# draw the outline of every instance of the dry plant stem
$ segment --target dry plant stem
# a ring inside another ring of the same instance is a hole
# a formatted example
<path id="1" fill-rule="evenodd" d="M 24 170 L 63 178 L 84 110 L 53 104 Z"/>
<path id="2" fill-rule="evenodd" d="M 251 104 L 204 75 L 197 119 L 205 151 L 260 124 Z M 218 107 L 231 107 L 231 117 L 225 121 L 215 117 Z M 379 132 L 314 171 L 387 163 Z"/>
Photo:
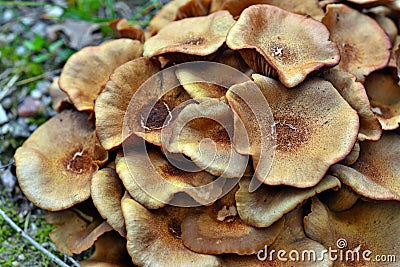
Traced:
<path id="1" fill-rule="evenodd" d="M 0 169 L 9 167 L 10 166 L 14 164 L 14 160 L 12 159 L 8 164 L 4 165 L 0 165 Z"/>
<path id="2" fill-rule="evenodd" d="M 51 260 L 60 266 L 65 267 L 69 267 L 69 265 L 68 265 L 62 261 L 57 257 L 47 250 L 33 239 L 21 229 L 18 225 L 14 223 L 12 219 L 8 217 L 2 209 L 0 209 L 0 214 L 9 225 L 18 233 L 29 242 L 36 248 L 47 256 Z M 80 265 L 75 263 L 74 265 L 79 267 Z"/>

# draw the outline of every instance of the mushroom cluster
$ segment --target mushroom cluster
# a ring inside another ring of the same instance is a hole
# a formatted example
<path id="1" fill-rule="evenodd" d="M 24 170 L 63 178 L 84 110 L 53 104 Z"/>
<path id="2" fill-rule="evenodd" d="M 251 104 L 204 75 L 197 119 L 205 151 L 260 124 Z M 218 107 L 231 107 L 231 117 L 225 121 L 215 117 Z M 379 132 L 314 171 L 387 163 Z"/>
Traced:
<path id="1" fill-rule="evenodd" d="M 91 257 L 81 262 L 83 266 L 384 266 L 373 262 L 374 255 L 396 255 L 400 241 L 400 138 L 398 130 L 400 119 L 400 36 L 398 30 L 400 15 L 399 1 L 383 0 L 324 0 L 173 0 L 161 9 L 145 31 L 123 20 L 111 22 L 116 38 L 94 47 L 83 48 L 70 58 L 51 88 L 53 106 L 59 113 L 37 129 L 15 153 L 16 171 L 20 187 L 29 200 L 46 211 L 46 221 L 57 226 L 50 235 L 59 251 L 68 255 L 78 254 L 94 246 L 95 250 Z M 334 259 L 326 251 L 339 248 L 343 250 L 372 251 L 369 259 Z M 267 249 L 297 251 L 288 255 L 260 257 Z M 316 258 L 299 258 L 303 251 L 315 251 Z M 338 240 L 347 241 L 347 246 L 339 246 Z M 396 266 L 396 262 L 385 262 L 386 266 Z"/>

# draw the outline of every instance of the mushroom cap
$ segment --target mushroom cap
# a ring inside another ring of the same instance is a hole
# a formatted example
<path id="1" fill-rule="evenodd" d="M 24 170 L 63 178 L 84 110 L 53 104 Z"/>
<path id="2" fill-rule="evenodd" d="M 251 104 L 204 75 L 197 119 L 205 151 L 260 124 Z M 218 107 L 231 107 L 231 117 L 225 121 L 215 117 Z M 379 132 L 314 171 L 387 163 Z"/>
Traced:
<path id="1" fill-rule="evenodd" d="M 216 176 L 220 176 L 226 178 L 240 178 L 243 174 L 247 166 L 248 157 L 240 154 L 234 149 L 232 143 L 234 123 L 233 118 L 233 114 L 228 105 L 221 101 L 211 98 L 203 98 L 201 99 L 196 99 L 197 103 L 190 103 L 184 107 L 178 115 L 176 119 L 165 128 L 166 133 L 163 143 L 166 150 L 171 153 L 181 153 L 189 157 L 199 167 Z"/>
<path id="2" fill-rule="evenodd" d="M 132 261 L 127 251 L 126 246 L 126 240 L 120 236 L 117 232 L 113 231 L 104 234 L 97 239 L 94 244 L 95 249 L 93 254 L 87 259 L 80 262 L 81 267 L 133 267 Z"/>
<path id="3" fill-rule="evenodd" d="M 360 197 L 360 196 L 353 191 L 350 187 L 343 183 L 338 191 L 329 191 L 322 193 L 320 199 L 328 206 L 330 210 L 338 212 L 347 210 L 353 207 Z"/>
<path id="4" fill-rule="evenodd" d="M 183 6 L 179 7 L 175 20 L 178 20 L 190 17 L 206 16 L 210 13 L 209 11 L 212 0 L 190 0 L 190 1 L 183 5 Z"/>
<path id="5" fill-rule="evenodd" d="M 52 107 L 55 111 L 60 112 L 65 109 L 72 107 L 71 101 L 69 99 L 66 93 L 60 89 L 59 84 L 58 86 L 59 78 L 60 77 L 55 77 L 52 82 L 52 83 L 49 88 L 49 93 L 51 97 L 52 101 Z"/>
<path id="6" fill-rule="evenodd" d="M 91 194 L 93 202 L 97 209 L 101 215 L 121 236 L 126 237 L 126 232 L 124 218 L 122 214 L 121 205 L 121 200 L 125 190 L 119 178 L 114 169 L 109 168 L 105 168 L 96 172 L 93 176 L 91 183 Z"/>
<path id="7" fill-rule="evenodd" d="M 286 87 L 293 87 L 302 82 L 308 74 L 324 67 L 331 67 L 337 64 L 340 60 L 339 51 L 335 44 L 329 40 L 329 32 L 323 24 L 311 18 L 289 12 L 277 7 L 268 5 L 254 5 L 244 10 L 238 20 L 230 30 L 228 34 L 226 43 L 231 49 L 246 51 L 253 54 L 253 60 L 249 60 L 248 56 L 243 59 L 257 72 L 259 71 L 258 63 L 264 61 L 275 70 L 280 80 Z"/>
<path id="8" fill-rule="evenodd" d="M 266 4 L 276 6 L 290 12 L 296 13 L 301 15 L 310 16 L 315 19 L 320 21 L 324 14 L 323 10 L 318 4 L 318 0 L 305 0 L 301 1 L 283 0 L 225 0 L 220 9 L 224 9 L 227 10 L 235 17 L 240 15 L 244 9 L 252 5 L 259 4 Z"/>
<path id="9" fill-rule="evenodd" d="M 380 15 L 376 15 L 374 16 L 373 16 L 375 20 L 390 38 L 391 43 L 394 44 L 395 42 L 399 32 L 398 31 L 396 23 L 390 18 L 387 16 Z M 392 45 L 392 48 L 396 48 L 394 47 L 396 46 Z"/>
<path id="10" fill-rule="evenodd" d="M 207 56 L 216 52 L 225 42 L 227 33 L 235 21 L 228 11 L 219 11 L 207 16 L 188 18 L 172 22 L 161 29 L 157 34 L 146 41 L 144 45 L 144 51 L 143 55 L 149 57 L 163 55 L 166 57 L 171 53 L 179 53 L 197 56 Z"/>
<path id="11" fill-rule="evenodd" d="M 304 203 L 308 199 L 324 191 L 332 189 L 335 190 L 339 189 L 341 185 L 339 180 L 335 177 L 327 175 L 314 187 L 302 189 L 294 188 L 265 186 L 259 187 L 255 192 L 249 192 L 248 187 L 249 189 L 250 180 L 242 178 L 239 183 L 240 188 L 236 193 L 236 204 L 238 213 L 241 219 L 248 224 L 257 227 L 268 227 L 288 213 Z"/>
<path id="12" fill-rule="evenodd" d="M 274 117 L 267 101 L 263 94 L 258 87 L 253 81 L 248 81 L 232 86 L 225 95 L 229 104 L 234 112 L 234 134 L 233 143 L 235 150 L 242 154 L 251 155 L 256 175 L 260 179 L 268 176 L 274 155 L 274 150 L 276 143 L 276 134 L 274 128 L 275 124 Z M 256 185 L 256 179 L 251 181 L 251 190 L 255 189 Z M 247 136 L 248 142 L 245 141 Z"/>
<path id="13" fill-rule="evenodd" d="M 59 82 L 60 88 L 66 93 L 78 111 L 93 111 L 94 107 L 94 102 L 102 90 L 112 73 L 116 68 L 124 63 L 141 56 L 143 46 L 139 41 L 127 39 L 119 39 L 106 42 L 98 46 L 90 47 L 86 47 L 77 52 L 68 59 L 62 71 Z"/>
<path id="14" fill-rule="evenodd" d="M 305 232 L 311 239 L 315 240 L 325 246 L 334 249 L 339 249 L 338 254 L 342 251 L 345 256 L 350 250 L 359 252 L 359 261 L 351 261 L 350 257 L 348 261 L 341 261 L 342 266 L 367 266 L 371 264 L 367 261 L 365 261 L 362 255 L 367 249 L 374 254 L 365 254 L 372 262 L 374 255 L 395 255 L 398 251 L 398 245 L 400 241 L 400 204 L 386 201 L 376 202 L 369 202 L 359 201 L 354 207 L 349 210 L 341 212 L 332 212 L 322 203 L 314 197 L 311 208 L 312 212 L 304 218 L 304 226 Z M 395 266 L 398 264 L 388 262 L 387 266 Z"/>
<path id="15" fill-rule="evenodd" d="M 180 105 L 191 99 L 190 97 L 180 85 L 175 73 L 176 67 L 171 67 L 162 71 L 158 72 L 145 81 L 134 94 L 131 98 L 123 118 L 122 138 L 123 140 L 134 134 L 155 145 L 161 146 L 161 130 L 169 123 L 175 119 L 171 111 L 175 110 L 178 111 Z"/>
<path id="16" fill-rule="evenodd" d="M 216 64 L 209 64 L 207 68 L 195 68 L 191 65 L 184 65 L 176 69 L 176 75 L 182 86 L 192 98 L 202 98 L 206 97 L 213 98 L 220 98 L 225 96 L 226 92 L 232 85 L 249 80 L 249 78 L 243 74 L 239 73 L 237 69 L 224 66 L 223 67 L 219 64 L 215 63 Z"/>
<path id="17" fill-rule="evenodd" d="M 127 190 L 134 199 L 146 207 L 152 209 L 156 209 L 165 206 L 166 204 L 175 205 L 178 200 L 173 197 L 178 193 L 182 192 L 194 199 L 198 204 L 206 205 L 215 201 L 222 193 L 223 180 L 214 181 L 217 178 L 204 171 L 194 172 L 187 172 L 178 168 L 171 164 L 157 148 L 149 148 L 145 151 L 138 147 L 137 148 L 125 146 L 124 149 L 125 153 L 125 157 L 119 159 L 116 169 Z M 183 206 L 193 205 L 192 201 Z M 185 203 L 179 203 L 181 207 Z"/>
<path id="18" fill-rule="evenodd" d="M 356 81 L 356 77 L 349 73 L 336 68 L 327 71 L 323 74 L 323 78 L 331 82 L 345 100 L 349 103 L 352 108 L 356 110 L 359 116 L 360 122 L 360 127 L 358 137 L 359 141 L 368 140 L 373 140 L 375 141 L 379 139 L 382 133 L 382 129 L 378 120 L 372 111 L 371 107 L 366 91 L 364 87 L 361 83 Z"/>
<path id="19" fill-rule="evenodd" d="M 164 209 L 150 212 L 138 203 L 132 199 L 127 198 L 122 200 L 122 208 L 126 223 L 127 229 L 127 249 L 132 258 L 133 263 L 143 266 L 162 266 L 166 264 L 166 260 L 178 266 L 220 266 L 220 262 L 217 257 L 210 255 L 199 254 L 190 250 L 184 246 L 180 237 L 180 227 L 182 216 L 182 208 L 169 208 L 169 210 Z"/>
<path id="20" fill-rule="evenodd" d="M 60 252 L 71 256 L 74 254 L 79 254 L 93 246 L 94 242 L 102 235 L 105 233 L 113 230 L 113 228 L 100 217 L 95 208 L 90 205 L 90 207 L 83 207 L 81 206 L 71 208 L 66 210 L 54 212 L 45 212 L 45 218 L 48 223 L 58 226 L 58 227 L 50 232 L 50 237 Z M 92 212 L 86 211 L 89 208 Z M 83 206 L 87 205 L 86 201 Z"/>
<path id="21" fill-rule="evenodd" d="M 374 142 L 370 141 L 365 141 L 360 143 L 360 155 L 356 162 L 349 167 L 337 164 L 331 167 L 332 173 L 336 176 L 345 184 L 352 188 L 357 193 L 368 198 L 380 200 L 400 200 L 400 158 L 399 154 L 400 146 L 400 136 L 394 133 L 384 133 L 379 141 Z"/>
<path id="22" fill-rule="evenodd" d="M 391 42 L 389 38 L 376 21 L 368 16 L 363 14 L 356 10 L 342 4 L 331 4 L 326 7 L 326 14 L 322 21 L 330 31 L 330 37 L 332 41 L 338 44 L 341 57 L 338 68 L 356 75 L 358 81 L 363 81 L 368 74 L 375 70 L 382 68 L 387 65 L 390 57 Z"/>
<path id="23" fill-rule="evenodd" d="M 400 119 L 400 87 L 398 83 L 398 78 L 385 69 L 374 72 L 367 76 L 364 85 L 370 101 L 371 103 L 372 109 L 382 126 L 383 130 L 391 130 L 395 129 L 399 127 Z"/>
<path id="24" fill-rule="evenodd" d="M 275 154 L 270 171 L 267 177 L 257 177 L 263 182 L 270 185 L 288 185 L 302 188 L 314 186 L 322 179 L 330 166 L 344 158 L 352 149 L 356 140 L 359 126 L 358 115 L 340 95 L 330 82 L 317 78 L 312 78 L 301 84 L 294 90 L 286 88 L 273 79 L 258 75 L 252 75 L 254 81 L 260 88 L 269 104 L 275 119 L 275 128 L 277 135 Z"/>
<path id="25" fill-rule="evenodd" d="M 239 267 L 243 266 L 256 267 L 261 267 L 265 266 L 274 267 L 307 267 L 311 266 L 316 267 L 327 267 L 332 266 L 332 262 L 328 258 L 327 253 L 324 257 L 323 251 L 327 249 L 319 243 L 305 236 L 303 228 L 303 210 L 299 208 L 285 215 L 285 222 L 282 230 L 272 245 L 265 248 L 261 253 L 259 252 L 258 257 L 255 255 L 247 256 L 225 255 L 223 259 L 226 266 Z M 302 260 L 300 255 L 298 255 L 299 260 L 296 260 L 296 254 L 290 254 L 292 250 L 300 253 L 304 251 L 314 251 L 316 256 L 315 259 L 321 255 L 323 255 L 324 259 L 313 260 L 311 255 L 309 259 L 307 256 Z M 286 251 L 285 255 L 281 256 L 283 259 L 279 261 L 278 255 L 273 253 L 281 250 Z"/>
<path id="26" fill-rule="evenodd" d="M 157 33 L 163 27 L 176 19 L 178 12 L 180 7 L 185 5 L 186 4 L 192 0 L 172 0 L 165 5 L 156 13 L 154 17 L 150 20 L 148 29 L 153 35 Z"/>
<path id="27" fill-rule="evenodd" d="M 94 128 L 87 120 L 87 116 L 81 113 L 70 111 L 65 111 L 52 118 L 38 128 L 15 153 L 16 171 L 20 187 L 29 200 L 39 207 L 47 210 L 54 211 L 62 210 L 70 207 L 77 203 L 84 201 L 90 197 L 90 183 L 93 173 L 98 169 L 98 165 L 104 164 L 108 157 L 107 152 L 99 145 Z"/>
<path id="28" fill-rule="evenodd" d="M 113 30 L 114 33 L 117 38 L 126 38 L 139 41 L 144 44 L 145 38 L 145 32 L 139 27 L 133 27 L 129 25 L 128 21 L 124 18 L 122 19 L 117 19 L 113 21 L 110 22 L 109 25 Z"/>
<path id="29" fill-rule="evenodd" d="M 238 215 L 235 204 L 234 194 L 237 190 L 233 189 L 232 191 L 209 207 L 194 211 L 189 211 L 182 223 L 182 239 L 185 246 L 196 252 L 210 254 L 235 253 L 241 255 L 255 254 L 266 245 L 272 244 L 282 229 L 285 220 L 280 220 L 267 228 L 256 228 L 246 224 Z"/>
<path id="30" fill-rule="evenodd" d="M 122 144 L 122 132 L 125 114 L 132 97 L 135 93 L 145 81 L 160 70 L 160 62 L 143 57 L 131 61 L 127 62 L 115 69 L 102 92 L 98 97 L 95 103 L 96 129 L 100 140 L 104 148 L 108 150 L 118 147 Z"/>
<path id="31" fill-rule="evenodd" d="M 360 154 L 360 145 L 358 141 L 357 141 L 354 146 L 351 152 L 341 161 L 340 160 L 340 164 L 343 164 L 348 166 L 354 164 L 357 160 Z"/>

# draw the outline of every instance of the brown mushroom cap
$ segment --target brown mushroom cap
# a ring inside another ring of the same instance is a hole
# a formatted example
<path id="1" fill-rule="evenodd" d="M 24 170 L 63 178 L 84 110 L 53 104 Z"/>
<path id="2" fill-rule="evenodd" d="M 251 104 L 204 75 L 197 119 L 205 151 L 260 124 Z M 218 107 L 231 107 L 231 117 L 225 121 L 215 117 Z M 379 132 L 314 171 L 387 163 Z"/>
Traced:
<path id="1" fill-rule="evenodd" d="M 86 47 L 76 53 L 69 58 L 64 67 L 60 77 L 59 84 L 60 88 L 66 93 L 78 111 L 93 111 L 94 107 L 94 101 L 101 92 L 109 77 L 116 68 L 124 63 L 141 56 L 142 52 L 142 45 L 139 41 L 127 39 L 120 39 L 110 41 L 95 47 Z"/>
<path id="2" fill-rule="evenodd" d="M 235 204 L 234 193 L 237 191 L 234 189 L 211 206 L 197 211 L 189 211 L 182 223 L 182 239 L 185 246 L 196 252 L 210 254 L 235 253 L 241 255 L 255 254 L 266 245 L 271 245 L 282 229 L 284 220 L 280 220 L 267 228 L 256 228 L 249 225 L 242 221 L 238 215 Z"/>
<path id="3" fill-rule="evenodd" d="M 390 56 L 391 42 L 386 34 L 375 20 L 343 4 L 333 4 L 327 6 L 325 16 L 322 21 L 327 27 L 331 34 L 330 39 L 337 44 L 340 51 L 341 59 L 339 63 L 338 68 L 356 75 L 358 81 L 363 81 L 368 74 L 373 71 L 384 67 L 388 63 Z"/>
<path id="4" fill-rule="evenodd" d="M 241 53 L 248 65 L 258 72 L 268 73 L 271 68 L 276 72 L 281 82 L 288 87 L 293 87 L 302 82 L 308 74 L 323 67 L 331 67 L 338 64 L 340 58 L 339 51 L 334 43 L 329 40 L 329 32 L 323 24 L 311 18 L 289 12 L 274 6 L 266 5 L 254 5 L 244 10 L 239 19 L 229 32 L 226 43 L 232 50 L 241 50 Z"/>
<path id="5" fill-rule="evenodd" d="M 379 141 L 374 142 L 370 141 L 361 142 L 360 147 L 361 154 L 355 163 L 349 167 L 337 164 L 331 167 L 332 173 L 336 176 L 344 183 L 351 187 L 357 193 L 368 198 L 380 200 L 400 200 L 400 158 L 399 154 L 400 146 L 400 136 L 393 133 L 384 133 Z"/>
<path id="6" fill-rule="evenodd" d="M 51 97 L 52 101 L 52 107 L 55 111 L 60 112 L 65 109 L 69 108 L 73 106 L 66 93 L 60 89 L 59 84 L 58 86 L 59 78 L 60 77 L 55 77 L 52 83 L 49 88 L 49 93 Z"/>
<path id="7" fill-rule="evenodd" d="M 368 140 L 373 140 L 375 141 L 379 139 L 382 133 L 382 129 L 379 122 L 372 111 L 365 88 L 361 83 L 356 81 L 356 77 L 348 72 L 343 71 L 339 69 L 331 69 L 323 74 L 323 78 L 327 80 L 332 83 L 341 95 L 357 112 L 359 116 L 360 120 L 360 127 L 358 137 L 359 141 Z"/>
<path id="8" fill-rule="evenodd" d="M 216 176 L 221 176 L 225 178 L 238 178 L 242 176 L 247 165 L 248 158 L 236 152 L 231 143 L 231 138 L 233 138 L 233 114 L 228 105 L 221 101 L 211 98 L 205 98 L 201 99 L 197 99 L 198 103 L 190 103 L 184 107 L 177 117 L 175 121 L 171 122 L 165 129 L 170 134 L 165 137 L 164 148 L 171 153 L 181 153 L 189 157 L 199 167 Z"/>
<path id="9" fill-rule="evenodd" d="M 334 250 L 339 250 L 334 255 L 339 256 L 342 250 L 344 260 L 340 262 L 341 266 L 397 266 L 397 263 L 387 262 L 387 265 L 372 265 L 375 255 L 395 255 L 399 253 L 398 246 L 400 239 L 400 205 L 397 203 L 383 201 L 379 202 L 369 202 L 359 201 L 354 207 L 349 210 L 341 212 L 332 212 L 315 197 L 311 207 L 312 212 L 304 218 L 304 228 L 307 235 L 321 244 Z M 352 261 L 350 256 L 347 262 L 345 259 L 346 252 L 348 256 L 350 250 L 359 252 L 359 260 Z M 363 255 L 370 258 L 370 262 L 364 259 Z M 363 253 L 367 250 L 371 251 L 371 253 Z"/>
<path id="10" fill-rule="evenodd" d="M 275 124 L 273 115 L 266 99 L 256 84 L 252 81 L 248 81 L 232 86 L 225 95 L 229 103 L 234 112 L 234 134 L 233 143 L 235 150 L 242 154 L 251 155 L 254 169 L 257 176 L 261 181 L 268 175 L 274 155 L 274 150 L 276 143 L 276 134 L 274 128 Z M 254 189 L 256 185 L 252 179 L 251 189 Z M 249 142 L 244 142 L 246 136 Z"/>
<path id="11" fill-rule="evenodd" d="M 270 172 L 267 177 L 257 177 L 263 182 L 270 185 L 289 185 L 301 188 L 314 186 L 321 180 L 330 166 L 344 158 L 352 149 L 357 137 L 359 123 L 357 114 L 340 95 L 331 83 L 318 78 L 310 79 L 296 87 L 296 90 L 288 89 L 275 80 L 259 75 L 253 75 L 254 81 L 260 88 L 270 106 L 275 119 L 275 124 L 277 136 L 275 154 Z"/>
<path id="12" fill-rule="evenodd" d="M 98 238 L 94 244 L 95 250 L 93 254 L 88 258 L 80 262 L 81 267 L 133 267 L 132 261 L 127 251 L 126 246 L 126 240 L 120 236 L 117 232 L 113 231 L 104 234 Z"/>
<path id="13" fill-rule="evenodd" d="M 123 120 L 122 139 L 127 138 L 133 134 L 137 135 L 150 143 L 161 146 L 161 130 L 169 123 L 176 118 L 170 113 L 174 110 L 179 110 L 179 106 L 189 100 L 190 96 L 186 92 L 179 84 L 173 67 L 157 73 L 140 86 L 131 99 L 124 116 Z"/>
<path id="14" fill-rule="evenodd" d="M 66 210 L 55 212 L 46 212 L 45 217 L 47 222 L 57 226 L 50 234 L 51 239 L 57 247 L 57 250 L 68 255 L 78 254 L 90 248 L 98 238 L 106 232 L 112 231 L 113 229 L 110 225 L 103 220 L 97 212 L 86 212 L 85 208 L 80 207 L 75 207 Z M 92 205 L 88 208 L 97 211 Z M 85 202 L 84 205 L 89 204 Z"/>
<path id="15" fill-rule="evenodd" d="M 155 34 L 163 27 L 176 19 L 178 12 L 180 7 L 185 5 L 186 4 L 192 0 L 172 0 L 162 7 L 155 15 L 151 20 L 149 23 L 149 27 L 148 28 L 152 34 Z"/>
<path id="16" fill-rule="evenodd" d="M 207 56 L 215 53 L 225 42 L 228 31 L 234 22 L 234 20 L 228 11 L 218 11 L 208 16 L 189 18 L 184 19 L 170 23 L 161 29 L 158 34 L 147 40 L 144 45 L 144 51 L 143 55 L 149 57 L 161 55 L 168 57 L 168 54 L 175 53 L 189 54 L 195 56 Z"/>
<path id="17" fill-rule="evenodd" d="M 318 1 L 314 0 L 293 1 L 291 0 L 225 0 L 220 8 L 227 10 L 235 17 L 240 15 L 244 9 L 252 5 L 259 4 L 266 4 L 276 6 L 285 10 L 302 15 L 310 16 L 315 19 L 320 21 L 324 14 L 322 8 L 318 6 Z"/>
<path id="18" fill-rule="evenodd" d="M 209 14 L 209 11 L 212 0 L 191 0 L 179 8 L 176 16 L 176 20 L 184 19 L 185 18 L 192 17 L 205 16 Z"/>
<path id="19" fill-rule="evenodd" d="M 93 175 L 91 182 L 91 194 L 93 202 L 97 209 L 101 215 L 121 236 L 125 237 L 126 233 L 124 221 L 121 208 L 121 200 L 125 190 L 119 178 L 114 169 L 109 168 L 105 168 L 98 171 Z"/>
<path id="20" fill-rule="evenodd" d="M 84 201 L 90 197 L 90 181 L 94 172 L 98 169 L 98 165 L 102 164 L 106 161 L 108 156 L 106 151 L 100 146 L 96 136 L 94 128 L 88 123 L 86 115 L 76 112 L 67 111 L 57 115 L 38 128 L 25 142 L 22 147 L 18 148 L 15 154 L 16 171 L 20 187 L 28 198 L 37 206 L 41 208 L 53 211 L 62 210 L 70 207 L 77 203 Z"/>
<path id="21" fill-rule="evenodd" d="M 358 141 L 357 141 L 354 146 L 351 152 L 341 161 L 340 160 L 340 164 L 343 164 L 348 166 L 354 164 L 357 160 L 360 154 L 360 145 Z"/>
<path id="22" fill-rule="evenodd" d="M 134 27 L 130 26 L 127 20 L 123 18 L 124 19 L 117 19 L 113 21 L 110 22 L 109 25 L 113 30 L 114 33 L 117 38 L 126 38 L 139 41 L 144 44 L 145 38 L 145 32 L 139 27 Z"/>
<path id="23" fill-rule="evenodd" d="M 329 191 L 325 193 L 323 193 L 321 198 L 325 204 L 329 207 L 330 210 L 338 212 L 347 210 L 353 207 L 356 203 L 360 197 L 359 195 L 355 193 L 352 189 L 345 184 L 341 184 L 341 188 L 339 190 L 335 191 Z"/>
<path id="24" fill-rule="evenodd" d="M 326 249 L 323 245 L 307 237 L 306 236 L 303 229 L 303 210 L 299 208 L 285 215 L 285 222 L 282 230 L 272 245 L 267 247 L 262 253 L 259 253 L 260 260 L 255 255 L 247 256 L 224 255 L 223 259 L 226 266 L 239 267 L 245 266 L 252 267 L 294 267 L 327 267 L 332 266 L 332 262 L 329 259 L 327 254 L 323 254 Z M 303 251 L 313 251 L 316 255 L 314 259 L 311 254 L 309 259 L 306 254 L 304 261 L 301 257 Z M 288 260 L 279 260 L 277 257 L 277 253 L 273 253 L 282 250 L 287 251 L 282 257 Z M 291 255 L 291 251 L 297 251 L 300 255 L 293 253 Z M 265 255 L 265 253 L 269 253 L 269 255 Z M 324 258 L 320 258 L 321 254 Z"/>
<path id="25" fill-rule="evenodd" d="M 125 157 L 120 159 L 117 163 L 116 169 L 127 190 L 134 199 L 146 207 L 152 209 L 156 209 L 164 206 L 168 203 L 173 205 L 178 199 L 173 199 L 176 194 L 182 192 L 191 197 L 198 203 L 204 205 L 214 202 L 221 194 L 223 184 L 223 180 L 214 182 L 216 178 L 205 171 L 195 172 L 187 172 L 179 169 L 171 164 L 157 148 L 149 148 L 145 151 L 125 146 Z"/>
<path id="26" fill-rule="evenodd" d="M 122 208 L 126 223 L 127 229 L 127 249 L 132 258 L 133 263 L 143 266 L 162 266 L 169 262 L 179 266 L 221 266 L 218 257 L 210 255 L 199 254 L 190 250 L 184 246 L 180 237 L 181 233 L 180 226 L 184 211 L 182 208 L 172 208 L 159 210 L 150 212 L 138 203 L 132 199 L 127 198 L 122 201 Z"/>
<path id="27" fill-rule="evenodd" d="M 176 69 L 176 75 L 182 86 L 192 98 L 203 98 L 201 97 L 220 98 L 225 96 L 226 92 L 232 85 L 249 80 L 247 76 L 243 75 L 238 75 L 238 70 L 236 69 L 225 66 L 221 66 L 221 64 L 213 63 L 215 64 L 208 64 L 206 68 L 195 68 L 191 65 L 183 65 Z"/>
<path id="28" fill-rule="evenodd" d="M 258 188 L 255 192 L 250 193 L 248 189 L 251 180 L 242 178 L 239 183 L 240 188 L 236 193 L 236 204 L 238 213 L 241 219 L 248 224 L 257 227 L 268 227 L 288 213 L 303 203 L 308 199 L 324 191 L 332 189 L 336 190 L 340 188 L 341 185 L 339 180 L 335 177 L 329 175 L 324 177 L 317 185 L 311 188 L 301 189 L 295 188 L 263 186 Z"/>
<path id="29" fill-rule="evenodd" d="M 132 97 L 135 93 L 145 81 L 160 70 L 160 63 L 157 61 L 142 57 L 126 63 L 120 66 L 114 71 L 101 94 L 98 97 L 95 103 L 96 129 L 100 140 L 105 149 L 109 150 L 120 146 L 122 142 L 122 132 L 125 114 Z"/>
<path id="30" fill-rule="evenodd" d="M 383 130 L 391 130 L 395 129 L 399 127 L 400 119 L 400 87 L 398 83 L 398 78 L 385 69 L 386 70 L 380 70 L 370 74 L 366 79 L 364 85 L 370 101 L 371 103 L 372 109 L 382 126 Z"/>

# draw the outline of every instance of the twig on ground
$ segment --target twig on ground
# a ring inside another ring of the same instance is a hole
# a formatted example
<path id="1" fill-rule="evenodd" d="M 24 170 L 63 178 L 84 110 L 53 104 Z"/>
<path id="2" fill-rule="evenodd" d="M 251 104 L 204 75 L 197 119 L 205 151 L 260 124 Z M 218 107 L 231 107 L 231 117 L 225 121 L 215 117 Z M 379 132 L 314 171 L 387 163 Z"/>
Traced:
<path id="1" fill-rule="evenodd" d="M 32 77 L 19 81 L 16 83 L 14 84 L 17 86 L 25 85 L 25 84 L 41 79 L 49 76 L 53 74 L 57 73 L 61 71 L 61 69 L 55 69 L 57 70 L 52 70 L 36 76 Z"/>
<path id="2" fill-rule="evenodd" d="M 7 216 L 5 212 L 1 209 L 0 210 L 0 214 L 7 223 L 18 233 L 29 242 L 36 248 L 47 256 L 49 259 L 57 264 L 62 267 L 69 267 L 69 265 L 68 265 L 42 246 L 27 234 L 16 224 L 14 222 L 11 218 Z"/>
<path id="3" fill-rule="evenodd" d="M 14 159 L 11 159 L 11 160 L 8 164 L 4 165 L 0 165 L 0 169 L 9 167 L 10 166 L 13 164 L 14 164 Z"/>

